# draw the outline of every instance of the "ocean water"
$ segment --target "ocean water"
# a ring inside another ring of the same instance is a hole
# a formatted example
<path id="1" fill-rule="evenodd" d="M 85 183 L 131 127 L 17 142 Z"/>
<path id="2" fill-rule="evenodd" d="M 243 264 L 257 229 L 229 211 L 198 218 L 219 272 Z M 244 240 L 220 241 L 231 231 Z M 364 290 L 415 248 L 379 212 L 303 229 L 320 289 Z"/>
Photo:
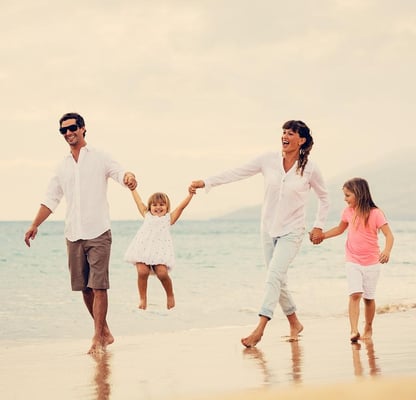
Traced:
<path id="1" fill-rule="evenodd" d="M 149 278 L 147 311 L 138 310 L 137 278 L 135 267 L 123 261 L 123 253 L 142 221 L 112 221 L 113 243 L 111 259 L 108 322 L 114 335 L 137 335 L 155 332 L 167 332 L 230 326 L 254 326 L 257 322 L 257 314 L 263 295 L 263 285 L 266 274 L 260 242 L 258 220 L 231 221 L 220 219 L 205 221 L 179 220 L 172 229 L 176 258 L 176 268 L 171 272 L 176 298 L 176 308 L 166 311 L 166 301 L 163 289 L 156 277 Z M 81 294 L 70 290 L 63 226 L 61 221 L 45 221 L 29 249 L 22 240 L 29 223 L 24 221 L 14 222 L 2 221 L 0 225 L 0 340 L 18 342 L 73 338 L 90 338 L 92 334 L 92 322 L 83 304 Z M 346 321 L 348 300 L 344 270 L 344 248 L 345 236 L 331 239 L 318 246 L 313 246 L 305 236 L 301 250 L 289 271 L 289 285 L 298 307 L 298 314 L 301 319 L 342 318 Z M 399 312 L 416 306 L 416 254 L 413 249 L 416 230 L 416 221 L 391 221 L 390 225 L 395 236 L 395 243 L 390 262 L 383 266 L 376 299 L 379 312 Z M 279 323 L 284 318 L 278 308 L 272 323 Z M 384 237 L 380 236 L 380 243 L 384 244 Z"/>

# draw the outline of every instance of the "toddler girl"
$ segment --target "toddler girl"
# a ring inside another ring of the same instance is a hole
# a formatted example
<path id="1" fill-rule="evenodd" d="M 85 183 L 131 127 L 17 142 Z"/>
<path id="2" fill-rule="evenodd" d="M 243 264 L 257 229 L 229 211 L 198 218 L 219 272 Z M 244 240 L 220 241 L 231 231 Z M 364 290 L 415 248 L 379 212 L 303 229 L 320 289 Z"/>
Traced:
<path id="1" fill-rule="evenodd" d="M 177 221 L 195 193 L 195 189 L 190 187 L 188 196 L 170 213 L 170 200 L 166 194 L 158 192 L 150 196 L 146 207 L 136 189 L 132 191 L 133 198 L 141 215 L 144 217 L 144 221 L 132 241 L 128 247 L 124 256 L 124 260 L 128 262 L 136 265 L 138 276 L 138 288 L 140 299 L 138 308 L 145 310 L 147 306 L 147 285 L 149 274 L 156 274 L 166 292 L 167 298 L 167 308 L 170 309 L 175 306 L 175 301 L 172 282 L 168 272 L 174 267 L 174 253 L 172 240 L 170 230 L 170 226 Z"/>

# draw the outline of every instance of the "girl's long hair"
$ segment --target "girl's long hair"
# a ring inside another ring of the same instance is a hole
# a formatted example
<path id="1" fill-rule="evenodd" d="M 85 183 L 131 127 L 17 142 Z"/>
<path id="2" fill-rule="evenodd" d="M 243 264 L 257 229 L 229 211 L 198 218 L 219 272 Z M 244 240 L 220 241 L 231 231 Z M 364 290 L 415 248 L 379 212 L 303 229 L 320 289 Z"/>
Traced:
<path id="1" fill-rule="evenodd" d="M 343 187 L 351 192 L 355 195 L 356 202 L 356 206 L 355 210 L 356 214 L 356 217 L 363 221 L 365 226 L 367 225 L 371 209 L 378 208 L 372 199 L 368 183 L 365 179 L 356 177 L 349 180 L 344 183 Z"/>
<path id="2" fill-rule="evenodd" d="M 300 148 L 299 152 L 299 156 L 297 164 L 297 172 L 300 172 L 301 177 L 302 176 L 306 165 L 308 161 L 308 157 L 314 143 L 309 127 L 302 121 L 298 120 L 289 120 L 283 124 L 282 129 L 289 129 L 299 134 L 299 136 L 306 139 L 306 140 Z"/>

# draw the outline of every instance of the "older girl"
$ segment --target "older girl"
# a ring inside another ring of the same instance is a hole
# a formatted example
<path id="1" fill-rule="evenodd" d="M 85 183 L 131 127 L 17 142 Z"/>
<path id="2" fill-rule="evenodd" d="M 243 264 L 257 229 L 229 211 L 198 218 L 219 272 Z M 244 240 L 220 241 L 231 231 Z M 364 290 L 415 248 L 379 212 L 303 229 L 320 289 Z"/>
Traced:
<path id="1" fill-rule="evenodd" d="M 365 324 L 362 339 L 372 339 L 372 324 L 375 314 L 375 292 L 380 272 L 380 264 L 387 263 L 389 260 L 394 238 L 383 212 L 377 207 L 372 199 L 368 183 L 364 178 L 353 178 L 344 183 L 343 188 L 344 198 L 348 206 L 344 209 L 339 225 L 323 233 L 323 238 L 325 239 L 340 235 L 348 228 L 348 234 L 345 247 L 346 261 L 346 271 L 349 293 L 349 317 L 351 329 L 350 339 L 353 343 L 358 341 L 360 336 L 358 325 L 361 298 L 364 298 L 365 312 Z M 385 237 L 385 245 L 381 252 L 378 243 L 378 234 L 380 230 Z"/>

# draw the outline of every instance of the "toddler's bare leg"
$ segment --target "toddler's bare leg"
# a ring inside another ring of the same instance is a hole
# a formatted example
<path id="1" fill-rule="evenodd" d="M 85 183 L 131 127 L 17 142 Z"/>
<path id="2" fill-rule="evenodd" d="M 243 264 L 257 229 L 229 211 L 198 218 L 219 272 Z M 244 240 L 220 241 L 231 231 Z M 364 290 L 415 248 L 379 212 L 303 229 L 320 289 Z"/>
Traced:
<path id="1" fill-rule="evenodd" d="M 136 266 L 137 271 L 138 275 L 138 288 L 140 300 L 138 307 L 140 309 L 146 310 L 147 306 L 147 287 L 148 279 L 150 272 L 150 267 L 147 265 L 143 263 L 137 263 Z"/>
<path id="2" fill-rule="evenodd" d="M 165 290 L 167 298 L 167 308 L 170 309 L 174 307 L 175 305 L 175 300 L 173 290 L 173 286 L 172 281 L 168 273 L 168 268 L 164 265 L 159 265 L 155 266 L 155 272 Z"/>

